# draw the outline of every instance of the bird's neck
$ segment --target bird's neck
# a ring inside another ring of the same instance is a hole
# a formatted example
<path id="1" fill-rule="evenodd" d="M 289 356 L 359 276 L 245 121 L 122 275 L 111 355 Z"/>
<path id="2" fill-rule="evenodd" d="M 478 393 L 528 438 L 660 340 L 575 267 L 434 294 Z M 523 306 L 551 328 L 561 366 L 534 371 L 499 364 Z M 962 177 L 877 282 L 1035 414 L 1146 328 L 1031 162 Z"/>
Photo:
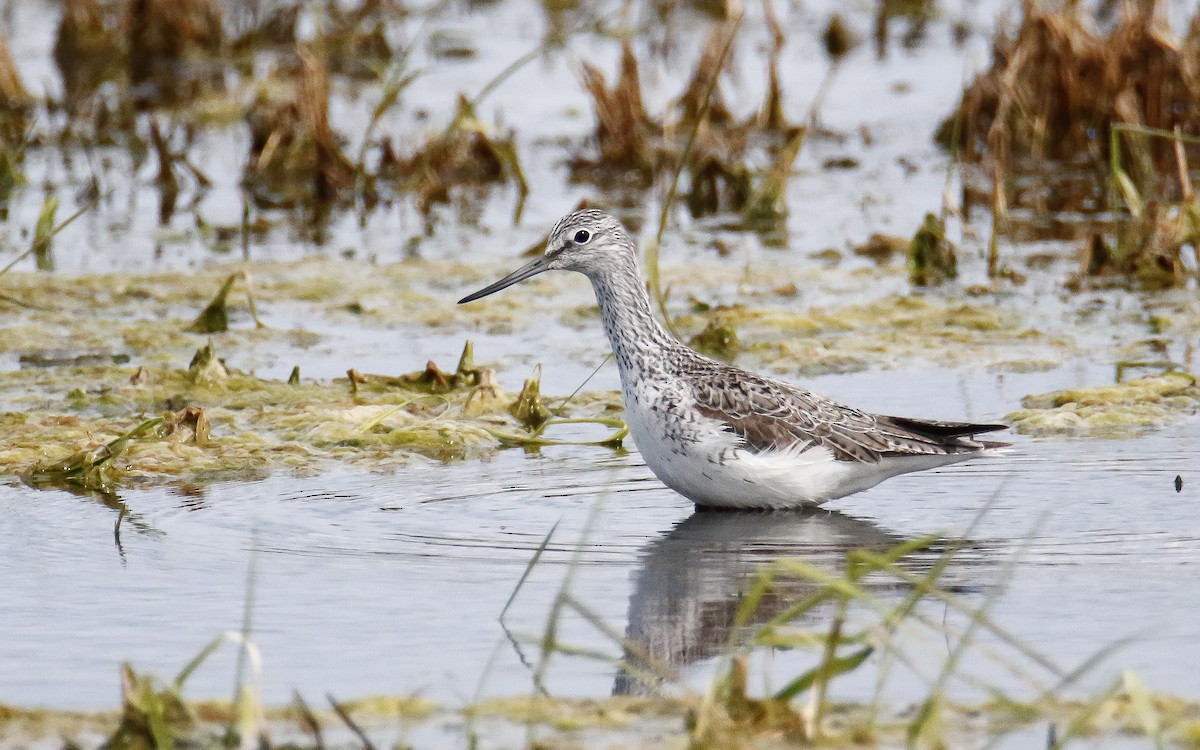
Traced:
<path id="1" fill-rule="evenodd" d="M 589 275 L 600 309 L 606 333 L 619 369 L 622 383 L 626 388 L 648 374 L 660 369 L 671 353 L 681 346 L 653 315 L 648 295 L 635 264 L 631 260 L 620 272 Z"/>

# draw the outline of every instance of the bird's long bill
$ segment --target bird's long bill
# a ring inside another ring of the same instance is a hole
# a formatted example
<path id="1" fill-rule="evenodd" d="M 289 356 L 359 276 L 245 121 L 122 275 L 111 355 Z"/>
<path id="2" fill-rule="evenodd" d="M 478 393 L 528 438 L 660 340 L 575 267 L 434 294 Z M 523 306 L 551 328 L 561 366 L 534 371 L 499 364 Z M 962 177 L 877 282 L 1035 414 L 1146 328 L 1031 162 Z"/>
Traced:
<path id="1" fill-rule="evenodd" d="M 553 257 L 548 255 L 542 255 L 524 266 L 514 271 L 496 282 L 477 291 L 459 300 L 458 304 L 464 304 L 492 294 L 547 270 Z"/>

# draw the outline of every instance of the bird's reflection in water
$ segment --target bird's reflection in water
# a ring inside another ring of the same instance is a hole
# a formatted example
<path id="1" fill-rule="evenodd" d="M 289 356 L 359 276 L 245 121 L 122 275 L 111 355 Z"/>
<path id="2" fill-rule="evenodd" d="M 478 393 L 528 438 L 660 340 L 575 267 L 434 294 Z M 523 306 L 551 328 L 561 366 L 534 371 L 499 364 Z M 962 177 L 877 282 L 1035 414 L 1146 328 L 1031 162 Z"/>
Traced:
<path id="1" fill-rule="evenodd" d="M 782 558 L 794 558 L 840 577 L 844 572 L 848 552 L 854 548 L 882 552 L 909 540 L 866 521 L 826 510 L 801 511 L 697 512 L 645 547 L 629 604 L 626 660 L 633 669 L 617 673 L 614 695 L 651 694 L 658 687 L 646 678 L 660 665 L 679 668 L 716 656 L 729 641 L 734 622 L 745 595 L 762 567 Z M 799 577 L 779 577 L 750 620 L 759 624 L 817 590 L 819 585 Z M 898 582 L 892 578 L 876 585 L 895 588 Z M 874 586 L 869 579 L 861 583 L 869 590 Z"/>

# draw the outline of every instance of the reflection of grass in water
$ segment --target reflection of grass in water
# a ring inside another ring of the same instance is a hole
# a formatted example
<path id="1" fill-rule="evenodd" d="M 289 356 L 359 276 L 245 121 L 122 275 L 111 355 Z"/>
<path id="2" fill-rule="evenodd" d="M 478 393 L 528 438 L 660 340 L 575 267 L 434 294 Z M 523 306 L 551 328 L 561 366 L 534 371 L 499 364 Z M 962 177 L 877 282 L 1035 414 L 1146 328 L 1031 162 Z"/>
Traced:
<path id="1" fill-rule="evenodd" d="M 1051 727 L 1050 747 L 1060 747 L 1084 733 L 1111 731 L 1147 736 L 1159 746 L 1167 732 L 1182 740 L 1196 732 L 1196 704 L 1151 693 L 1136 675 L 1127 671 L 1091 699 L 1077 702 L 1062 696 L 1124 642 L 1107 645 L 1072 671 L 1066 671 L 995 622 L 990 613 L 1020 561 L 1020 554 L 1012 556 L 980 604 L 971 603 L 938 582 L 963 545 L 949 542 L 924 573 L 915 573 L 901 565 L 911 554 L 930 550 L 940 542 L 933 536 L 902 543 L 882 552 L 850 549 L 841 573 L 830 572 L 797 559 L 781 559 L 762 568 L 747 591 L 740 595 L 740 606 L 712 680 L 703 696 L 684 698 L 679 709 L 686 712 L 689 745 L 694 748 L 773 746 L 782 737 L 790 743 L 827 745 L 872 744 L 942 747 L 977 743 L 981 731 L 995 738 L 1048 722 Z M 544 685 L 552 655 L 581 657 L 608 663 L 652 686 L 664 682 L 688 693 L 674 666 L 657 662 L 569 592 L 584 545 L 581 541 L 553 601 L 542 634 L 516 639 L 535 644 L 542 653 L 531 668 L 536 694 L 532 700 L 548 712 L 554 704 Z M 929 658 L 905 643 L 920 634 L 953 643 L 930 679 L 929 694 L 912 709 L 897 713 L 886 710 L 881 699 L 893 664 L 902 663 L 919 675 L 928 672 Z M 752 695 L 748 688 L 750 655 L 779 649 L 813 651 L 816 664 L 765 695 Z M 965 656 L 983 657 L 1035 690 L 1032 698 L 1018 698 L 975 674 L 958 674 Z M 846 704 L 830 700 L 830 686 L 843 676 L 870 668 L 876 673 L 876 694 L 870 704 Z M 602 639 L 622 649 L 625 658 L 615 657 L 595 645 L 581 646 L 561 640 L 561 618 L 569 612 L 593 626 Z M 813 591 L 761 623 L 759 609 L 779 584 L 787 580 L 804 580 Z M 969 706 L 953 700 L 950 691 L 952 680 L 991 696 L 984 704 Z M 923 604 L 938 604 L 966 620 L 957 627 L 920 609 Z M 550 542 L 553 529 L 534 555 L 509 600 L 507 611 Z M 872 591 L 894 591 L 899 587 L 907 593 L 891 602 Z M 530 723 L 551 724 L 547 717 L 529 717 L 527 707 L 517 714 Z M 976 633 L 987 632 L 997 646 L 977 642 Z"/>

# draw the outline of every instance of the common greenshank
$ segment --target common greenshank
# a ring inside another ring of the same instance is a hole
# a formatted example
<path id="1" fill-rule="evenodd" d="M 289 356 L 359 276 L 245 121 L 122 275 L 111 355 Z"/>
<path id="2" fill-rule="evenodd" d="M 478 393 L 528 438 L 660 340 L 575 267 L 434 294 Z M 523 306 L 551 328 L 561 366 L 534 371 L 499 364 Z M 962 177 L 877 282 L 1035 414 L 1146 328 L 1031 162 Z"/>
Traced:
<path id="1" fill-rule="evenodd" d="M 812 506 L 875 486 L 886 478 L 970 459 L 1007 444 L 974 439 L 977 434 L 1006 429 L 1006 425 L 943 421 L 879 415 L 858 410 L 783 381 L 760 375 L 705 357 L 673 338 L 652 314 L 649 298 L 638 269 L 636 245 L 618 219 L 596 210 L 580 210 L 565 216 L 552 229 L 544 254 L 496 282 L 460 300 L 459 305 L 476 300 L 548 270 L 578 271 L 590 279 L 619 371 L 627 426 L 646 464 L 662 482 L 697 505 L 706 507 L 779 509 Z"/>

